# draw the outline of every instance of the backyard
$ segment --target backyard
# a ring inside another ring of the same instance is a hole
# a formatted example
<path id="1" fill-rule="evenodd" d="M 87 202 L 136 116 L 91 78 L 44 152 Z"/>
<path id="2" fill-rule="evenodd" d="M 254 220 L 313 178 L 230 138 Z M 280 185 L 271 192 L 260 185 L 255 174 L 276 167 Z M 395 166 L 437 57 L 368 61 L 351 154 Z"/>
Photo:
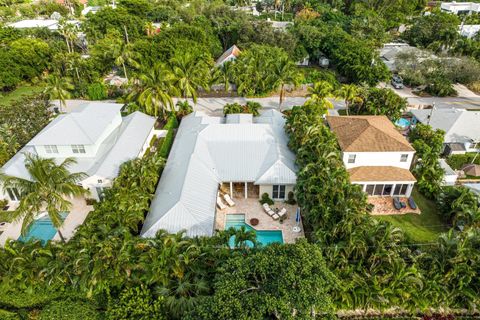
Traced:
<path id="1" fill-rule="evenodd" d="M 373 216 L 377 219 L 387 221 L 400 228 L 404 231 L 406 235 L 412 242 L 419 243 L 432 242 L 436 240 L 441 233 L 448 231 L 448 227 L 439 215 L 434 202 L 427 199 L 422 195 L 415 188 L 412 195 L 416 203 L 421 210 L 421 214 L 408 213 L 403 215 Z"/>
<path id="2" fill-rule="evenodd" d="M 30 85 L 25 85 L 19 87 L 13 91 L 2 95 L 0 93 L 0 105 L 4 105 L 8 104 L 12 101 L 17 99 L 23 96 L 27 96 L 32 94 L 41 92 L 44 88 L 40 86 Z"/>

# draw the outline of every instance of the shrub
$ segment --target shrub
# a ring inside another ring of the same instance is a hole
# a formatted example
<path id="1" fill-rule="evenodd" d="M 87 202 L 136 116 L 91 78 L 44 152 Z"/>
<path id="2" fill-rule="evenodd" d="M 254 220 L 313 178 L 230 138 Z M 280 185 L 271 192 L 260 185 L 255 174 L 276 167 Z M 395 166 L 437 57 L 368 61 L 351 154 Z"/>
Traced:
<path id="1" fill-rule="evenodd" d="M 269 197 L 268 193 L 263 193 L 261 198 L 260 201 L 260 202 L 262 205 L 266 203 L 269 205 L 273 205 L 274 203 L 274 201 Z"/>
<path id="2" fill-rule="evenodd" d="M 452 169 L 459 170 L 463 165 L 471 163 L 477 154 L 475 153 L 467 153 L 465 154 L 460 154 L 450 155 L 446 160 L 449 165 Z M 480 164 L 480 158 L 478 155 L 475 160 L 475 164 Z"/>
<path id="3" fill-rule="evenodd" d="M 293 205 L 297 204 L 296 203 L 295 196 L 294 198 L 294 194 L 291 190 L 288 194 L 288 198 L 286 202 L 287 203 Z"/>
<path id="4" fill-rule="evenodd" d="M 87 198 L 86 200 L 85 198 L 86 204 L 92 206 L 90 205 L 95 205 L 97 202 L 97 200 L 92 198 Z"/>
<path id="5" fill-rule="evenodd" d="M 457 91 L 453 88 L 453 85 L 451 81 L 445 78 L 441 77 L 434 77 L 431 82 L 426 86 L 425 91 L 426 92 L 434 96 L 442 97 L 451 96 L 455 96 L 457 95 Z"/>
<path id="6" fill-rule="evenodd" d="M 144 288 L 135 287 L 125 290 L 120 294 L 119 299 L 109 301 L 106 317 L 107 319 L 116 320 L 123 320 L 134 319 L 141 320 L 158 319 L 158 320 L 167 319 L 162 314 L 162 305 L 163 299 L 158 298 L 154 298 L 149 290 Z"/>
<path id="7" fill-rule="evenodd" d="M 167 134 L 163 139 L 161 143 L 161 145 L 158 152 L 159 152 L 159 155 L 164 158 L 167 158 L 171 148 L 173 144 L 174 138 L 174 133 L 173 129 L 169 129 L 171 130 L 168 130 Z"/>
<path id="8" fill-rule="evenodd" d="M 246 113 L 250 113 L 254 116 L 258 116 L 259 114 L 259 110 L 263 109 L 262 108 L 262 106 L 260 103 L 252 101 L 248 101 L 244 107 L 243 106 L 244 110 L 242 110 Z"/>
<path id="9" fill-rule="evenodd" d="M 41 312 L 38 320 L 79 320 L 90 319 L 88 320 L 100 319 L 100 314 L 92 303 L 84 301 L 59 300 L 49 303 Z"/>
<path id="10" fill-rule="evenodd" d="M 223 112 L 226 117 L 227 114 L 231 114 L 242 113 L 244 109 L 243 108 L 240 104 L 236 103 L 231 103 L 233 104 L 226 104 L 223 109 Z"/>
<path id="11" fill-rule="evenodd" d="M 107 90 L 106 86 L 102 83 L 96 82 L 98 83 L 93 83 L 87 86 L 87 94 L 89 99 L 92 100 L 102 100 L 107 98 L 108 97 Z"/>
<path id="12" fill-rule="evenodd" d="M 20 317 L 15 313 L 3 310 L 0 309 L 0 319 L 5 320 L 20 320 Z"/>
<path id="13" fill-rule="evenodd" d="M 162 129 L 165 130 L 173 129 L 178 128 L 179 124 L 177 119 L 175 115 L 173 114 L 171 114 L 168 119 L 167 122 Z"/>

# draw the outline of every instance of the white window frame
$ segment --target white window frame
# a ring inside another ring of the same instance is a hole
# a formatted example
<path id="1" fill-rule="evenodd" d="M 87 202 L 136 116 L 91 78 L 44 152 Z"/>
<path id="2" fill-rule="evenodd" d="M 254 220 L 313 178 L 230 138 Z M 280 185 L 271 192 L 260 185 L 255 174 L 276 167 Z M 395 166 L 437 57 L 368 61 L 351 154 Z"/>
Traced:
<path id="1" fill-rule="evenodd" d="M 85 148 L 85 146 L 83 145 L 71 145 L 72 151 L 75 154 L 84 154 L 86 153 Z"/>
<path id="2" fill-rule="evenodd" d="M 401 154 L 400 161 L 401 162 L 407 162 L 408 160 L 408 156 L 410 155 L 406 154 Z"/>
<path id="3" fill-rule="evenodd" d="M 349 154 L 348 156 L 347 163 L 352 164 L 354 164 L 356 161 L 356 154 Z"/>
<path id="4" fill-rule="evenodd" d="M 45 148 L 45 152 L 48 154 L 58 154 L 58 149 L 56 145 L 45 145 L 44 148 Z"/>

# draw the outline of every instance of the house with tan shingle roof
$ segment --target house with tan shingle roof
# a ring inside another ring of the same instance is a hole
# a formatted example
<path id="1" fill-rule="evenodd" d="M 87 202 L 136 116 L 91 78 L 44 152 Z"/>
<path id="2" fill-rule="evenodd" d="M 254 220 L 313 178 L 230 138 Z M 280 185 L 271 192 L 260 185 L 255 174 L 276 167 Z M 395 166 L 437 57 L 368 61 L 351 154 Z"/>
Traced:
<path id="1" fill-rule="evenodd" d="M 226 63 L 227 62 L 231 62 L 237 59 L 239 56 L 241 52 L 239 48 L 235 45 L 233 45 L 228 49 L 216 60 L 215 65 L 215 66 L 219 67 Z"/>
<path id="2" fill-rule="evenodd" d="M 415 151 L 408 141 L 398 132 L 391 121 L 385 116 L 327 116 L 327 122 L 330 128 L 336 135 L 342 154 L 343 161 L 350 175 L 351 183 L 362 185 L 364 191 L 370 196 L 410 196 L 412 190 L 416 180 L 410 171 L 411 165 Z"/>

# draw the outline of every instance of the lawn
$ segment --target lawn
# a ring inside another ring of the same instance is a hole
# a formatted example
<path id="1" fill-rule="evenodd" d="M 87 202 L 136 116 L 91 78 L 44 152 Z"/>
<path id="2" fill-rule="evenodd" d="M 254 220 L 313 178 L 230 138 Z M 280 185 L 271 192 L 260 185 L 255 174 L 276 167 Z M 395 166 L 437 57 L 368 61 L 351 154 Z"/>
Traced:
<path id="1" fill-rule="evenodd" d="M 27 96 L 32 94 L 41 92 L 44 88 L 40 86 L 27 85 L 26 85 L 19 87 L 13 91 L 3 95 L 0 95 L 0 105 L 6 105 L 10 103 L 10 102 L 19 98 L 23 96 Z"/>
<path id="2" fill-rule="evenodd" d="M 415 188 L 412 194 L 418 206 L 421 210 L 421 214 L 392 215 L 386 216 L 375 216 L 376 219 L 387 221 L 400 228 L 403 230 L 409 239 L 416 243 L 422 243 L 435 241 L 441 233 L 448 231 L 448 227 L 439 216 L 434 202 L 427 199 L 422 195 Z"/>

